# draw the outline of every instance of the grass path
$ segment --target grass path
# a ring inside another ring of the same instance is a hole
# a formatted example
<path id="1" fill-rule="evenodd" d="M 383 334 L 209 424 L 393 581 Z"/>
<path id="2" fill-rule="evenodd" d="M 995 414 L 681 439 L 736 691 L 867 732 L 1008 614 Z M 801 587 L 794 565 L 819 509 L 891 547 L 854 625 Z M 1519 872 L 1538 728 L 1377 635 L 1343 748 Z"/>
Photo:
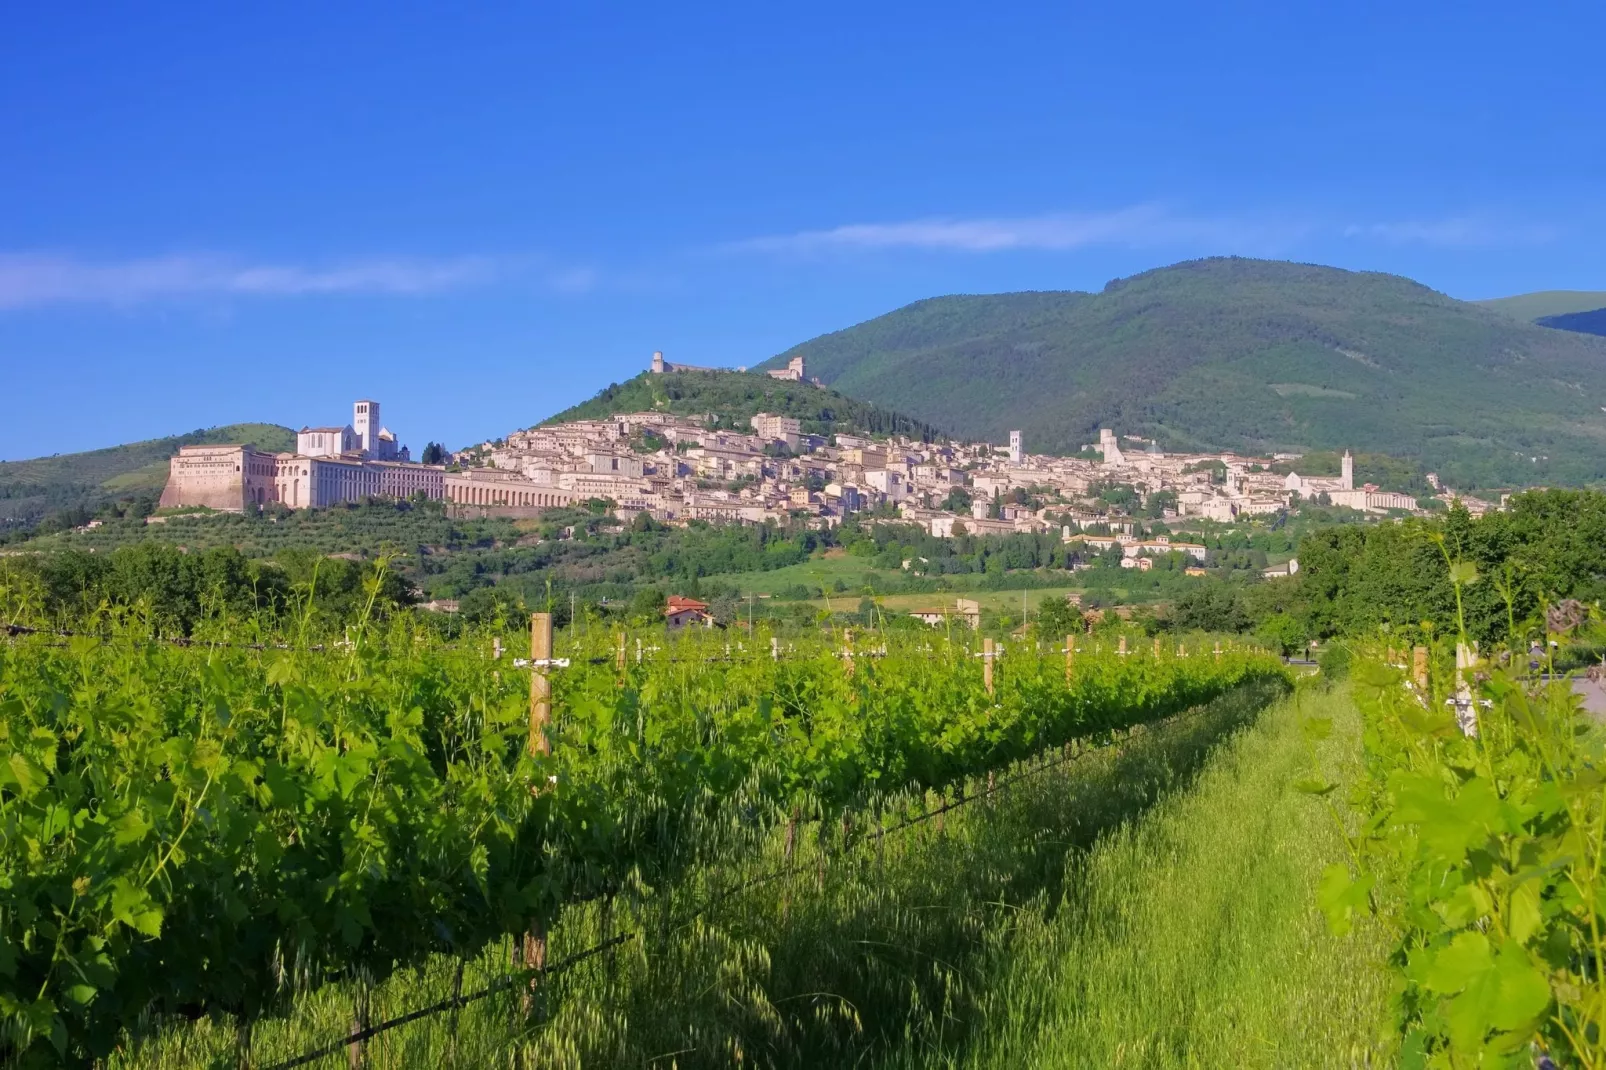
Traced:
<path id="1" fill-rule="evenodd" d="M 1343 857 L 1343 844 L 1332 818 L 1320 804 L 1290 786 L 1309 769 L 1310 753 L 1299 726 L 1304 716 L 1332 717 L 1335 731 L 1317 753 L 1328 775 L 1348 783 L 1359 760 L 1359 717 L 1343 692 L 1304 695 L 1279 704 L 1215 755 L 1194 783 L 1068 864 L 1065 899 L 1057 911 L 1029 911 L 994 950 L 980 1025 L 959 1050 L 908 1049 L 895 1054 L 890 1065 L 970 1067 L 1340 1067 L 1388 1065 L 1387 983 L 1380 964 L 1385 950 L 1376 931 L 1334 939 L 1315 910 L 1315 887 L 1325 866 Z"/>

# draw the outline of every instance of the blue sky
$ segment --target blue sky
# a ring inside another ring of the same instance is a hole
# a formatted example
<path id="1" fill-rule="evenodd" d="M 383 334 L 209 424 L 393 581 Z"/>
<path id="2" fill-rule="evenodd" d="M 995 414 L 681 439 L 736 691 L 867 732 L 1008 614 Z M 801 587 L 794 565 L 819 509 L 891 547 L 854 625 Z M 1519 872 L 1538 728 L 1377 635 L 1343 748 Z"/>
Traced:
<path id="1" fill-rule="evenodd" d="M 692 363 L 751 364 L 809 337 L 938 293 L 1100 287 L 1109 279 L 1194 256 L 1239 253 L 1396 271 L 1464 299 L 1549 288 L 1606 289 L 1606 69 L 1597 52 L 1606 18 L 1600 3 L 1500 4 L 976 4 L 640 5 L 550 2 L 520 5 L 21 5 L 0 33 L 0 459 L 95 447 L 244 419 L 315 425 L 348 418 L 353 397 L 376 396 L 405 443 L 463 445 L 531 423 L 643 368 L 653 348 Z"/>

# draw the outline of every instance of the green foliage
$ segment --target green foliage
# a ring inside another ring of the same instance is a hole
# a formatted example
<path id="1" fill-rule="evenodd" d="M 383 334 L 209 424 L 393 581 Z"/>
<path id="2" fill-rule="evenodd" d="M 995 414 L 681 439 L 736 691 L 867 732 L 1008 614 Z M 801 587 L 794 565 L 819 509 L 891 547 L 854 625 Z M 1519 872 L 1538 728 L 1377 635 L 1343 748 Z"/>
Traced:
<path id="1" fill-rule="evenodd" d="M 1062 641 L 1065 636 L 1083 632 L 1083 617 L 1080 610 L 1063 597 L 1046 596 L 1039 601 L 1034 623 L 1038 635 L 1045 639 Z"/>
<path id="2" fill-rule="evenodd" d="M 1304 650 L 1306 637 L 1305 630 L 1298 620 L 1286 613 L 1275 613 L 1262 620 L 1256 628 L 1256 635 L 1269 646 L 1284 656 L 1292 656 Z"/>
<path id="3" fill-rule="evenodd" d="M 1255 654 L 1213 659 L 1084 657 L 1069 688 L 1059 659 L 1012 651 L 995 696 L 984 692 L 971 651 L 920 634 L 846 676 L 829 642 L 772 662 L 765 645 L 733 658 L 714 637 L 677 639 L 673 660 L 651 658 L 616 675 L 611 634 L 568 650 L 545 756 L 526 748 L 528 682 L 507 663 L 490 661 L 484 633 L 447 648 L 401 619 L 376 631 L 365 613 L 337 646 L 183 647 L 144 641 L 137 629 L 64 645 L 20 638 L 0 650 L 0 925 L 0 1006 L 15 1045 L 38 1059 L 82 1064 L 103 1057 L 151 1015 L 199 1008 L 251 1018 L 273 1009 L 285 970 L 318 980 L 364 970 L 379 976 L 438 952 L 462 953 L 556 916 L 563 904 L 674 879 L 723 836 L 779 826 L 801 813 L 827 825 L 846 810 L 872 808 L 889 793 L 941 787 L 1079 737 L 1145 722 L 1197 705 L 1249 681 L 1281 682 L 1280 668 Z M 199 639 L 227 636 L 234 622 L 212 620 Z M 378 576 L 366 586 L 370 607 L 381 596 Z"/>
<path id="4" fill-rule="evenodd" d="M 1596 1065 L 1606 1047 L 1606 1012 L 1597 964 L 1605 957 L 1601 868 L 1603 822 L 1601 769 L 1606 749 L 1600 729 L 1586 723 L 1567 684 L 1528 680 L 1498 666 L 1482 672 L 1462 715 L 1476 734 L 1464 734 L 1448 701 L 1457 686 L 1447 673 L 1434 672 L 1427 687 L 1407 686 L 1402 672 L 1382 663 L 1375 648 L 1354 666 L 1355 692 L 1366 719 L 1371 778 L 1357 798 L 1367 819 L 1353 840 L 1354 862 L 1331 867 L 1319 901 L 1337 931 L 1361 916 L 1377 913 L 1398 943 L 1393 959 L 1402 989 L 1398 1009 L 1407 1060 L 1420 1065 L 1532 1066 L 1531 1041 L 1565 1065 Z"/>
<path id="5" fill-rule="evenodd" d="M 1217 633 L 1230 633 L 1248 630 L 1250 619 L 1236 588 L 1224 583 L 1206 583 L 1190 588 L 1176 600 L 1171 615 L 1174 626 L 1179 631 L 1201 631 Z"/>
<path id="6" fill-rule="evenodd" d="M 1446 628 L 1454 625 L 1459 603 L 1444 554 L 1483 579 L 1462 588 L 1459 601 L 1470 637 L 1486 645 L 1538 633 L 1541 605 L 1570 598 L 1592 603 L 1606 596 L 1606 495 L 1598 491 L 1530 491 L 1513 497 L 1508 508 L 1473 520 L 1462 508 L 1428 521 L 1318 529 L 1301 540 L 1298 556 L 1302 568 L 1295 580 L 1303 598 L 1306 629 L 1313 635 L 1373 635 L 1380 626 L 1412 630 L 1425 620 Z"/>
<path id="7" fill-rule="evenodd" d="M 1450 298 L 1401 277 L 1316 266 L 1232 258 L 1188 262 L 1112 282 L 1097 294 L 1044 292 L 940 297 L 922 301 L 859 325 L 803 343 L 760 366 L 777 367 L 799 354 L 822 380 L 849 394 L 898 408 L 969 438 L 1001 441 L 1011 428 L 1022 428 L 1034 451 L 1072 453 L 1094 439 L 1101 424 L 1153 438 L 1170 448 L 1230 448 L 1257 452 L 1364 447 L 1437 471 L 1456 487 L 1592 482 L 1606 477 L 1606 443 L 1599 435 L 1598 397 L 1606 396 L 1606 342 L 1581 334 L 1546 329 Z"/>
<path id="8" fill-rule="evenodd" d="M 765 375 L 735 372 L 670 373 L 659 376 L 646 372 L 621 384 L 612 384 L 589 400 L 548 418 L 544 425 L 584 419 L 603 419 L 618 412 L 661 411 L 686 416 L 714 415 L 714 426 L 751 432 L 750 417 L 763 412 L 799 418 L 804 434 L 831 435 L 839 432 L 878 435 L 900 435 L 929 440 L 940 436 L 933 426 L 814 384 L 770 379 Z"/>

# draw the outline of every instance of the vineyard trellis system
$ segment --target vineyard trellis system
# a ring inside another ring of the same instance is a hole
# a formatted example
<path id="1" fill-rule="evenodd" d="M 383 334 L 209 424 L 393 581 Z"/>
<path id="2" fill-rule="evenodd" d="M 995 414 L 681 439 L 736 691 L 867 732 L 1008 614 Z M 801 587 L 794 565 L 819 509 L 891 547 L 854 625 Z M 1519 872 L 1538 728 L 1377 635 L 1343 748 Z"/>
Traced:
<path id="1" fill-rule="evenodd" d="M 646 935 L 645 929 L 616 934 L 550 965 L 514 971 L 469 995 L 458 994 L 342 1036 L 337 1040 L 270 1065 L 266 1070 L 292 1070 L 416 1021 L 461 1008 L 524 983 L 556 976 L 590 959 Z M 1065 754 L 1003 779 L 993 779 L 989 786 L 975 793 L 964 795 L 888 826 L 877 826 L 871 834 L 877 840 L 908 830 L 969 805 L 987 799 L 1026 780 L 1059 769 L 1106 749 L 1125 745 L 1135 734 L 1180 723 L 1207 711 L 1195 710 L 1155 724 L 1134 726 L 1126 736 L 1072 752 L 1068 743 Z M 796 876 L 805 871 L 802 863 L 790 863 L 721 891 L 671 924 L 676 929 L 704 916 L 729 899 L 781 879 Z M 828 856 L 839 857 L 861 847 L 863 840 L 832 849 Z"/>
<path id="2" fill-rule="evenodd" d="M 878 638 L 870 650 L 841 635 L 780 654 L 777 642 L 722 654 L 715 636 L 684 636 L 632 665 L 618 636 L 566 643 L 567 669 L 554 654 L 548 617 L 533 622 L 528 693 L 509 662 L 443 646 L 403 619 L 320 644 L 154 643 L 130 634 L 47 635 L 49 628 L 12 625 L 0 653 L 0 1006 L 12 1047 L 85 1063 L 107 1052 L 151 1013 L 182 1006 L 219 1008 L 247 1023 L 273 1010 L 287 966 L 313 980 L 353 969 L 377 973 L 517 935 L 527 978 L 546 966 L 544 930 L 566 904 L 607 896 L 629 879 L 656 885 L 787 822 L 827 820 L 905 791 L 941 791 L 1051 748 L 1173 716 L 1251 680 L 1284 676 L 1274 658 L 1236 649 L 1213 659 L 1078 652 L 1068 639 L 1063 663 L 1027 646 L 977 673 L 968 644 Z M 553 680 L 564 698 L 554 718 Z"/>

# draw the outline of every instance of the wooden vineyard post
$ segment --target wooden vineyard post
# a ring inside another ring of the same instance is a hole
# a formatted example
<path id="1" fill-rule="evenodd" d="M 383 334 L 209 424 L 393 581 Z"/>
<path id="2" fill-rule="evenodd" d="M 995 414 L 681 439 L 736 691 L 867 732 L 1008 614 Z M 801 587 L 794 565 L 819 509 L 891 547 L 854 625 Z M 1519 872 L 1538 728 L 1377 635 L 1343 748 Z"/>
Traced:
<path id="1" fill-rule="evenodd" d="M 991 696 L 995 693 L 994 670 L 994 661 L 996 656 L 995 641 L 989 637 L 983 640 L 984 684 L 987 693 Z"/>
<path id="2" fill-rule="evenodd" d="M 1219 640 L 1214 643 L 1214 656 L 1217 661 L 1219 661 L 1222 655 L 1222 648 Z"/>
<path id="3" fill-rule="evenodd" d="M 530 973 L 520 1001 L 525 1017 L 529 1017 L 533 1007 L 535 994 L 539 986 L 541 975 L 545 967 L 547 944 L 544 926 L 539 920 L 531 920 L 527 929 L 522 938 L 522 967 Z"/>
<path id="4" fill-rule="evenodd" d="M 627 654 L 626 637 L 625 632 L 621 630 L 617 635 L 616 656 L 616 669 L 619 675 L 621 687 L 623 685 Z"/>
<path id="5" fill-rule="evenodd" d="M 1074 670 L 1075 640 L 1074 634 L 1067 634 L 1065 638 L 1065 680 L 1068 686 L 1071 682 Z"/>
<path id="6" fill-rule="evenodd" d="M 1428 686 L 1428 650 L 1426 646 L 1418 645 L 1413 648 L 1413 679 L 1419 688 L 1426 690 Z"/>
<path id="7" fill-rule="evenodd" d="M 551 684 L 548 672 L 552 651 L 552 623 L 550 613 L 536 613 L 531 615 L 531 673 L 528 752 L 531 756 L 550 754 L 550 743 L 547 737 L 547 726 L 550 720 L 551 704 Z"/>
<path id="8" fill-rule="evenodd" d="M 776 661 L 780 661 L 780 650 L 778 637 L 772 636 L 770 642 L 772 660 Z"/>
<path id="9" fill-rule="evenodd" d="M 844 661 L 844 674 L 851 679 L 855 673 L 854 657 L 852 644 L 854 631 L 850 628 L 844 630 L 844 648 L 842 654 Z"/>
<path id="10" fill-rule="evenodd" d="M 536 613 L 531 615 L 531 678 L 528 751 L 532 757 L 549 755 L 551 751 L 547 730 L 551 716 L 551 681 L 549 675 L 552 658 L 552 619 L 550 613 Z M 546 938 L 543 923 L 538 919 L 531 919 L 521 939 L 521 964 L 525 970 L 540 971 L 544 969 L 546 954 Z M 539 972 L 534 972 L 529 976 L 521 1001 L 521 1006 L 527 1018 L 533 1006 L 534 993 L 539 981 Z"/>
<path id="11" fill-rule="evenodd" d="M 1159 635 L 1156 635 L 1153 640 L 1153 651 L 1155 659 L 1159 659 L 1161 655 L 1161 640 Z"/>
<path id="12" fill-rule="evenodd" d="M 1118 656 L 1126 656 L 1128 652 L 1127 647 L 1127 639 L 1124 634 L 1118 637 L 1118 646 L 1116 652 Z"/>

